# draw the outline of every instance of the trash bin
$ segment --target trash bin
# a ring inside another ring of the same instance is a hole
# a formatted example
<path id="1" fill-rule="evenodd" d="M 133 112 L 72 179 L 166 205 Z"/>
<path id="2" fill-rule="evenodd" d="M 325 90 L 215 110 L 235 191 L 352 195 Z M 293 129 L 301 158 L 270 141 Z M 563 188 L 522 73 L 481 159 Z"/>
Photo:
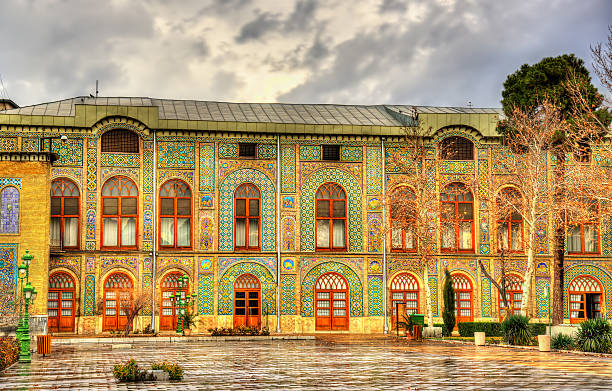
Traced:
<path id="1" fill-rule="evenodd" d="M 37 340 L 37 353 L 43 355 L 43 357 L 49 354 L 50 352 L 50 342 L 51 338 L 50 335 L 38 335 L 36 336 Z"/>
<path id="2" fill-rule="evenodd" d="M 425 315 L 423 314 L 411 314 L 410 316 L 411 322 L 413 325 L 424 326 L 424 319 Z"/>

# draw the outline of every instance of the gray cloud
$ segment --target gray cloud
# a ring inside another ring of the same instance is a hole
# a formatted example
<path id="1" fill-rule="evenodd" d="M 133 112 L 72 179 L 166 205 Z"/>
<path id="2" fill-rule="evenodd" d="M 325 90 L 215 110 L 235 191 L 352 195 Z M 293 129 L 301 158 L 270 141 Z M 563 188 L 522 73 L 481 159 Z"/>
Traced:
<path id="1" fill-rule="evenodd" d="M 266 34 L 277 29 L 281 24 L 278 16 L 267 12 L 259 14 L 256 18 L 242 27 L 239 34 L 234 40 L 238 43 L 244 43 L 251 40 L 256 40 L 262 38 Z"/>
<path id="2" fill-rule="evenodd" d="M 383 13 L 388 12 L 402 12 L 406 11 L 407 7 L 407 2 L 402 0 L 383 0 L 381 4 L 379 6 L 379 12 Z"/>

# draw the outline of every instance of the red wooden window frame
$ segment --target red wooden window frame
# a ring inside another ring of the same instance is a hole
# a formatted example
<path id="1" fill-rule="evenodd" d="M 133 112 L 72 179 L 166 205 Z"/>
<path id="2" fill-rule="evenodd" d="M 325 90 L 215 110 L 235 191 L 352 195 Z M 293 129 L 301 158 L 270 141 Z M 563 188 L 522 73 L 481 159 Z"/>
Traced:
<path id="1" fill-rule="evenodd" d="M 315 194 L 315 245 L 317 251 L 347 251 L 347 232 L 348 228 L 347 209 L 347 199 L 346 192 L 343 187 L 335 183 L 329 182 L 320 186 Z M 343 246 L 334 246 L 333 235 L 333 227 L 335 221 L 342 221 L 344 225 L 343 236 L 344 234 Z M 328 224 L 328 247 L 320 246 L 318 238 L 319 228 L 323 224 Z M 344 202 L 344 206 L 341 213 L 343 216 L 336 217 L 334 213 L 334 203 Z M 319 212 L 322 212 L 326 209 L 328 216 L 319 216 Z M 328 208 L 324 208 L 326 201 L 328 204 Z M 325 194 L 329 195 L 327 198 Z"/>
<path id="2" fill-rule="evenodd" d="M 604 293 L 601 282 L 597 279 L 590 275 L 579 275 L 572 280 L 568 286 L 568 304 L 570 323 L 578 323 L 582 322 L 588 318 L 588 311 L 593 315 L 593 313 L 598 313 L 600 318 L 601 316 Z M 592 307 L 587 311 L 587 295 L 598 295 L 599 301 L 595 302 L 592 297 L 591 303 Z M 576 316 L 576 313 L 583 312 L 584 317 Z M 598 316 L 592 316 L 591 316 L 592 319 Z"/>
<path id="3" fill-rule="evenodd" d="M 501 205 L 501 202 L 498 198 L 497 202 L 499 211 L 503 210 L 504 216 L 498 217 L 497 224 L 497 231 L 498 233 L 497 237 L 498 251 L 502 250 L 502 244 L 500 240 L 500 226 L 505 225 L 507 229 L 507 252 L 514 253 L 524 253 L 524 221 L 522 215 L 515 211 L 510 211 L 508 207 Z M 512 232 L 512 224 L 518 224 L 520 233 L 520 249 L 513 249 Z M 522 197 L 516 189 L 512 188 L 505 188 L 500 191 L 506 193 L 505 197 L 509 199 L 512 197 L 518 201 L 522 201 Z"/>
<path id="4" fill-rule="evenodd" d="M 392 203 L 389 207 L 389 214 L 391 221 L 390 239 L 392 252 L 401 252 L 416 253 L 418 250 L 418 242 L 416 233 L 414 233 L 416 221 L 416 198 L 413 190 L 406 186 L 395 188 L 393 199 L 404 198 L 409 200 L 407 205 L 400 203 Z M 402 227 L 397 229 L 397 231 L 401 230 L 401 246 L 394 246 L 394 234 L 396 230 L 394 227 Z M 412 247 L 408 247 L 406 238 L 412 234 Z M 403 214 L 412 214 L 413 217 L 403 218 L 397 216 Z"/>
<path id="5" fill-rule="evenodd" d="M 135 249 L 138 247 L 139 217 L 138 189 L 135 183 L 129 178 L 122 176 L 116 176 L 108 179 L 102 187 L 101 206 L 102 213 L 101 224 L 101 247 L 105 249 Z M 134 246 L 124 246 L 121 239 L 122 233 L 122 218 L 135 218 L 135 223 Z M 104 224 L 105 218 L 113 218 L 117 220 L 117 226 L 116 230 L 117 238 L 117 246 L 104 246 Z M 117 199 L 117 214 L 106 214 L 104 206 L 106 199 Z M 135 199 L 135 214 L 122 213 L 122 203 L 129 199 Z M 125 186 L 129 195 L 120 195 Z M 110 195 L 105 195 L 106 189 L 110 189 Z M 132 188 L 135 194 L 132 194 Z"/>
<path id="6" fill-rule="evenodd" d="M 49 283 L 47 298 L 48 326 L 50 332 L 74 332 L 75 320 L 76 286 L 74 278 L 66 272 L 61 271 L 52 274 L 49 278 Z M 71 315 L 65 315 L 65 311 L 70 311 Z M 53 311 L 57 311 L 56 315 L 52 316 Z"/>
<path id="7" fill-rule="evenodd" d="M 509 315 L 520 315 L 520 311 L 522 303 L 522 296 L 523 292 L 522 288 L 524 283 L 524 279 L 518 275 L 512 274 L 506 275 L 506 295 L 510 308 Z M 505 315 L 505 311 L 503 301 L 501 296 L 501 292 L 498 291 L 498 309 L 500 320 Z M 518 297 L 515 295 L 519 295 Z"/>
<path id="8" fill-rule="evenodd" d="M 349 286 L 347 281 L 340 273 L 329 272 L 320 276 L 316 281 L 314 290 L 315 298 L 315 330 L 349 330 L 349 319 L 350 301 Z M 344 316 L 337 312 L 344 309 Z M 329 315 L 324 315 L 322 311 L 328 311 Z"/>
<path id="9" fill-rule="evenodd" d="M 251 274 L 242 274 L 235 279 L 234 286 L 233 321 L 234 329 L 243 326 L 259 328 L 261 327 L 262 297 L 261 284 L 258 278 Z M 238 312 L 245 312 L 243 314 Z"/>
<path id="10" fill-rule="evenodd" d="M 160 197 L 158 224 L 159 229 L 158 238 L 160 245 L 160 249 L 192 249 L 193 245 L 193 199 L 191 190 L 188 184 L 180 180 L 171 180 L 164 183 L 160 189 Z M 189 246 L 178 246 L 178 232 L 179 228 L 178 221 L 185 218 L 189 218 Z M 173 245 L 162 245 L 162 219 L 173 219 Z M 183 200 L 187 200 L 189 204 L 189 214 L 183 215 L 179 214 L 179 202 Z M 162 206 L 165 200 L 171 200 L 173 204 L 173 214 L 164 214 Z"/>
<path id="11" fill-rule="evenodd" d="M 442 224 L 452 225 L 454 230 L 454 247 L 442 247 L 445 243 L 441 236 L 441 251 L 451 253 L 475 253 L 475 247 L 474 200 L 472 192 L 463 183 L 455 182 L 446 186 L 441 193 Z M 471 235 L 471 248 L 467 249 L 459 249 L 460 235 L 460 225 L 465 222 L 470 223 Z M 460 218 L 460 206 L 468 205 L 471 212 L 471 219 Z M 453 216 L 450 218 L 444 218 L 445 213 L 444 210 L 447 205 L 449 211 L 453 210 Z M 449 226 L 443 226 L 441 230 L 443 235 L 446 230 L 450 229 Z"/>
<path id="12" fill-rule="evenodd" d="M 400 312 L 403 308 L 407 314 L 419 313 L 420 305 L 419 283 L 417 278 L 413 275 L 409 273 L 400 273 L 393 278 L 390 285 L 390 302 L 392 306 L 392 328 L 395 328 L 395 323 L 397 319 L 397 315 L 396 312 L 398 308 L 397 303 L 400 303 Z M 413 303 L 416 305 L 409 305 Z"/>
<path id="13" fill-rule="evenodd" d="M 126 306 L 122 304 L 129 293 L 129 303 L 134 297 L 134 285 L 132 279 L 126 273 L 120 272 L 114 272 L 105 279 L 103 287 L 103 331 L 113 330 L 118 331 L 124 330 L 125 326 L 127 323 L 127 316 L 122 314 L 123 310 Z M 115 309 L 115 315 L 107 315 L 107 310 Z M 115 301 L 115 307 L 108 306 L 108 301 L 113 300 Z M 114 292 L 114 298 L 106 294 Z"/>
<path id="14" fill-rule="evenodd" d="M 260 249 L 261 237 L 261 192 L 257 186 L 251 183 L 244 183 L 236 188 L 234 195 L 234 249 L 238 251 L 257 251 Z M 249 236 L 250 225 L 255 218 L 257 220 L 258 236 L 256 245 L 252 245 L 250 242 L 250 234 Z M 245 246 L 238 246 L 238 221 L 243 219 L 245 220 L 244 240 Z M 238 214 L 238 205 L 239 201 L 244 201 L 245 205 L 245 214 Z M 257 213 L 251 213 L 251 201 L 255 201 L 257 204 Z"/>
<path id="15" fill-rule="evenodd" d="M 599 208 L 598 201 L 593 199 L 583 199 L 582 204 L 578 207 L 585 212 L 579 214 L 588 214 L 589 216 L 584 217 L 577 221 L 577 219 L 571 219 L 568 223 L 567 246 L 568 254 L 597 255 L 601 253 L 601 243 L 599 215 Z M 586 251 L 585 240 L 585 227 L 588 226 L 593 227 L 596 237 L 597 242 L 595 251 Z M 580 228 L 580 251 L 574 251 L 570 250 L 569 246 L 571 238 L 570 232 L 575 228 Z M 590 212 L 586 212 L 587 208 Z"/>
<path id="16" fill-rule="evenodd" d="M 178 319 L 178 309 L 176 306 L 176 301 L 170 299 L 170 296 L 179 294 L 184 291 L 187 296 L 189 293 L 189 282 L 187 287 L 183 288 L 178 286 L 178 279 L 182 277 L 184 273 L 175 271 L 166 274 L 163 279 L 161 284 L 160 301 L 160 330 L 176 330 Z M 171 314 L 164 314 L 169 310 Z"/>
<path id="17" fill-rule="evenodd" d="M 451 274 L 453 281 L 453 287 L 455 291 L 455 297 L 456 301 L 455 306 L 456 324 L 463 322 L 472 322 L 474 318 L 474 301 L 473 303 L 474 295 L 472 281 L 465 275 L 461 273 Z M 470 316 L 465 316 L 461 315 L 461 309 L 468 309 L 468 307 L 461 307 L 461 302 L 469 301 L 470 307 L 469 305 Z M 462 295 L 463 292 L 469 294 L 468 298 Z"/>
<path id="18" fill-rule="evenodd" d="M 467 161 L 474 160 L 474 143 L 470 140 L 464 137 L 458 136 L 451 136 L 440 141 L 439 145 L 440 155 L 443 160 L 460 160 Z"/>
<path id="19" fill-rule="evenodd" d="M 55 218 L 60 219 L 60 247 L 63 249 L 80 249 L 80 229 L 81 225 L 80 212 L 80 192 L 78 187 L 72 180 L 61 178 L 54 180 L 51 184 L 51 204 L 53 204 L 55 200 L 59 199 L 60 205 L 60 214 L 53 214 L 53 207 L 51 207 L 51 219 Z M 65 218 L 77 218 L 77 223 L 76 246 L 65 246 L 64 242 Z M 77 207 L 77 214 L 65 214 L 64 206 L 67 199 L 76 199 Z"/>

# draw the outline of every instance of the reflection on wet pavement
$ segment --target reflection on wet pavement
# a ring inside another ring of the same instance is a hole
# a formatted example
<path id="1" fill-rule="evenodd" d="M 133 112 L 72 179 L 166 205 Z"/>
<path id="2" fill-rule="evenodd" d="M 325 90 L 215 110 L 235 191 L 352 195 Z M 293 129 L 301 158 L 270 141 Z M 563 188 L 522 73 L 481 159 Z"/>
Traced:
<path id="1" fill-rule="evenodd" d="M 51 357 L 38 358 L 29 365 L 17 364 L 0 376 L 0 389 L 141 389 L 145 388 L 166 389 L 302 389 L 306 390 L 327 389 L 435 390 L 439 389 L 492 390 L 514 389 L 531 390 L 608 390 L 612 389 L 612 359 L 516 350 L 435 343 L 411 344 L 382 338 L 366 340 L 330 337 L 315 341 L 234 341 L 138 344 L 128 350 L 112 350 L 110 345 L 74 345 L 54 347 Z M 167 360 L 179 362 L 185 370 L 185 379 L 182 383 L 134 384 L 116 383 L 112 375 L 112 365 L 134 357 L 144 367 L 155 361 Z"/>

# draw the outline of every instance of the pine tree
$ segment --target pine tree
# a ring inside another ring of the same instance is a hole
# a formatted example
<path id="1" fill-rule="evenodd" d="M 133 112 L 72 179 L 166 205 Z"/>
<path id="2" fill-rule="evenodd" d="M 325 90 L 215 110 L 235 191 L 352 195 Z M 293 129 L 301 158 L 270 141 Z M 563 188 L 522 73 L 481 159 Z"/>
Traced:
<path id="1" fill-rule="evenodd" d="M 445 335 L 449 336 L 454 328 L 456 319 L 455 316 L 455 292 L 453 288 L 453 283 L 451 275 L 447 268 L 445 270 L 445 283 L 443 287 L 443 293 L 444 309 L 442 314 L 443 320 L 445 327 Z"/>

